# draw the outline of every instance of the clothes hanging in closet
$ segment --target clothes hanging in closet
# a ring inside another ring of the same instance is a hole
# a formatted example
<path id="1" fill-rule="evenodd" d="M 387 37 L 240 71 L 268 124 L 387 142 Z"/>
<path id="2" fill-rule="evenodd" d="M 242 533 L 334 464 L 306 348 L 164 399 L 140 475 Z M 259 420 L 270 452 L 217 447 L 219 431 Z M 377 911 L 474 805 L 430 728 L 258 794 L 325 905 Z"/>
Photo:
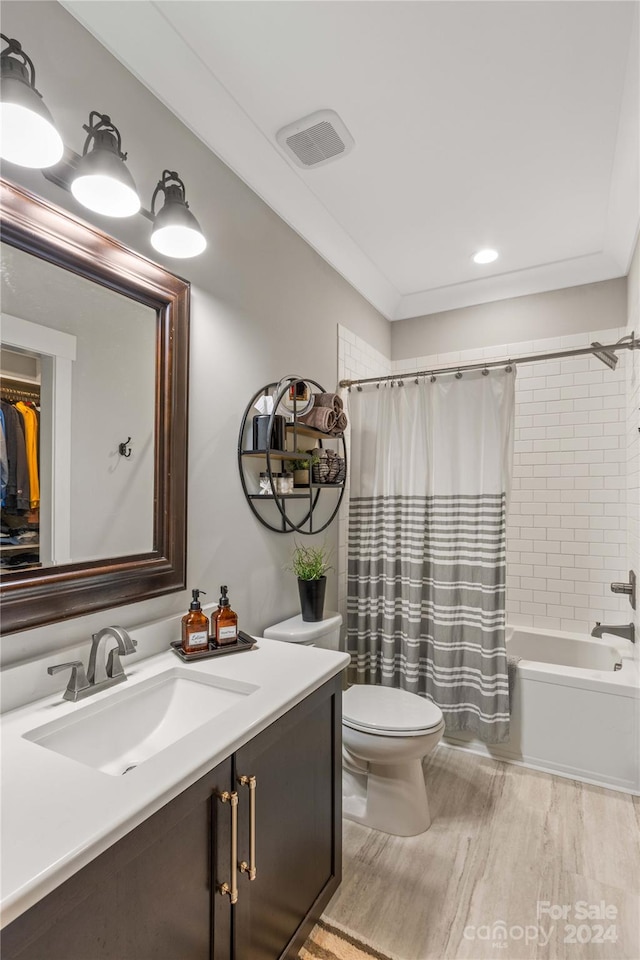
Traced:
<path id="1" fill-rule="evenodd" d="M 39 492 L 38 453 L 38 420 L 36 412 L 31 404 L 20 401 L 15 405 L 24 420 L 25 450 L 29 483 L 29 500 L 31 509 L 38 508 L 40 499 Z"/>
<path id="2" fill-rule="evenodd" d="M 4 416 L 4 412 L 0 408 L 0 506 L 4 505 L 8 480 L 8 461 L 6 439 L 6 432 Z"/>
<path id="3" fill-rule="evenodd" d="M 3 413 L 6 449 L 7 455 L 7 480 L 3 508 L 10 513 L 16 513 L 20 511 L 26 511 L 30 509 L 30 496 L 29 473 L 27 460 L 24 421 L 22 416 L 12 404 L 4 400 L 0 400 L 0 407 Z"/>

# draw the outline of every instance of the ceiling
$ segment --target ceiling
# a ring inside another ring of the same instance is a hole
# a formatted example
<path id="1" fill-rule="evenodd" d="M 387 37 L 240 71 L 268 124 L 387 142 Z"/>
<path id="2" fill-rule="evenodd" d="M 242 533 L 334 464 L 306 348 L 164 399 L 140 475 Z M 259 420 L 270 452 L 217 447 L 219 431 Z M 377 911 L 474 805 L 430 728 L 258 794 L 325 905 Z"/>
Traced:
<path id="1" fill-rule="evenodd" d="M 639 145 L 638 2 L 483 2 L 378 0 L 227 2 L 68 0 L 63 5 L 290 225 L 390 320 L 626 275 L 637 234 L 639 219 Z M 337 111 L 356 141 L 349 155 L 315 169 L 301 169 L 286 157 L 274 138 L 279 128 L 324 107 Z M 472 253 L 483 247 L 496 247 L 500 259 L 483 267 L 471 262 Z"/>

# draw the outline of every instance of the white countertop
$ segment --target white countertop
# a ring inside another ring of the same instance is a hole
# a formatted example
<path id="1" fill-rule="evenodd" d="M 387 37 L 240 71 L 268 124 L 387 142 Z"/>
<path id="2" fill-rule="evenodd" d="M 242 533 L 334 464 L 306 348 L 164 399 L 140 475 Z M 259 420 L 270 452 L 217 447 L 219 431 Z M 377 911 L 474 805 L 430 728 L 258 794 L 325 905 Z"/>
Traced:
<path id="1" fill-rule="evenodd" d="M 261 639 L 256 648 L 244 653 L 184 664 L 170 651 L 130 664 L 123 660 L 128 681 L 75 704 L 62 700 L 60 692 L 4 714 L 1 721 L 2 749 L 2 823 L 1 890 L 2 926 L 9 923 L 185 789 L 322 684 L 339 673 L 350 662 L 347 654 Z M 25 733 L 43 724 L 61 719 L 126 687 L 131 687 L 177 665 L 193 671 L 257 685 L 258 690 L 140 765 L 125 776 L 110 776 L 23 738 Z"/>

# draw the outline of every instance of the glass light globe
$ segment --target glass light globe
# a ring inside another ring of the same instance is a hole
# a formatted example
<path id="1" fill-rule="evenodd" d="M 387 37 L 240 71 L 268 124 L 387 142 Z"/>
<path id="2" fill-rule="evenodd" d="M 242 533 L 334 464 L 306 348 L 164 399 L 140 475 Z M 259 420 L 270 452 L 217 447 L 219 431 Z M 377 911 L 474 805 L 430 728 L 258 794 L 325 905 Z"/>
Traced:
<path id="1" fill-rule="evenodd" d="M 180 225 L 169 225 L 153 231 L 151 238 L 152 245 L 159 252 L 170 257 L 184 259 L 199 255 L 206 249 L 207 241 L 200 231 L 191 227 Z"/>
<path id="2" fill-rule="evenodd" d="M 32 168 L 45 168 L 55 165 L 63 156 L 64 144 L 47 109 L 37 96 L 33 93 L 33 106 L 5 99 L 7 92 L 3 89 L 3 99 L 0 105 L 0 155 L 4 159 L 21 166 Z M 9 81 L 12 88 L 16 88 L 18 83 Z M 26 90 L 30 89 L 19 83 Z"/>
<path id="3" fill-rule="evenodd" d="M 84 206 L 93 211 L 106 216 L 117 217 L 128 217 L 134 215 L 140 210 L 141 202 L 135 189 L 120 180 L 106 174 L 95 173 L 75 177 L 71 185 L 71 191 L 78 201 Z"/>

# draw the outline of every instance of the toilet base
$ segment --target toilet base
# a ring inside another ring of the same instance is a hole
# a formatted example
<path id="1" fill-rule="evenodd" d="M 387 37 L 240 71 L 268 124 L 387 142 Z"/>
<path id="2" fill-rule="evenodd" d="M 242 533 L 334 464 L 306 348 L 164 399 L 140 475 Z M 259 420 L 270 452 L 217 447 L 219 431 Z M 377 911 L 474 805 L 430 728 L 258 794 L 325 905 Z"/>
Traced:
<path id="1" fill-rule="evenodd" d="M 352 767 L 346 756 L 343 771 L 343 814 L 346 818 L 389 834 L 400 836 L 414 836 L 424 832 L 431 826 L 431 820 L 421 760 L 417 759 L 401 763 L 387 764 L 369 763 L 367 772 L 363 773 L 357 762 Z"/>

